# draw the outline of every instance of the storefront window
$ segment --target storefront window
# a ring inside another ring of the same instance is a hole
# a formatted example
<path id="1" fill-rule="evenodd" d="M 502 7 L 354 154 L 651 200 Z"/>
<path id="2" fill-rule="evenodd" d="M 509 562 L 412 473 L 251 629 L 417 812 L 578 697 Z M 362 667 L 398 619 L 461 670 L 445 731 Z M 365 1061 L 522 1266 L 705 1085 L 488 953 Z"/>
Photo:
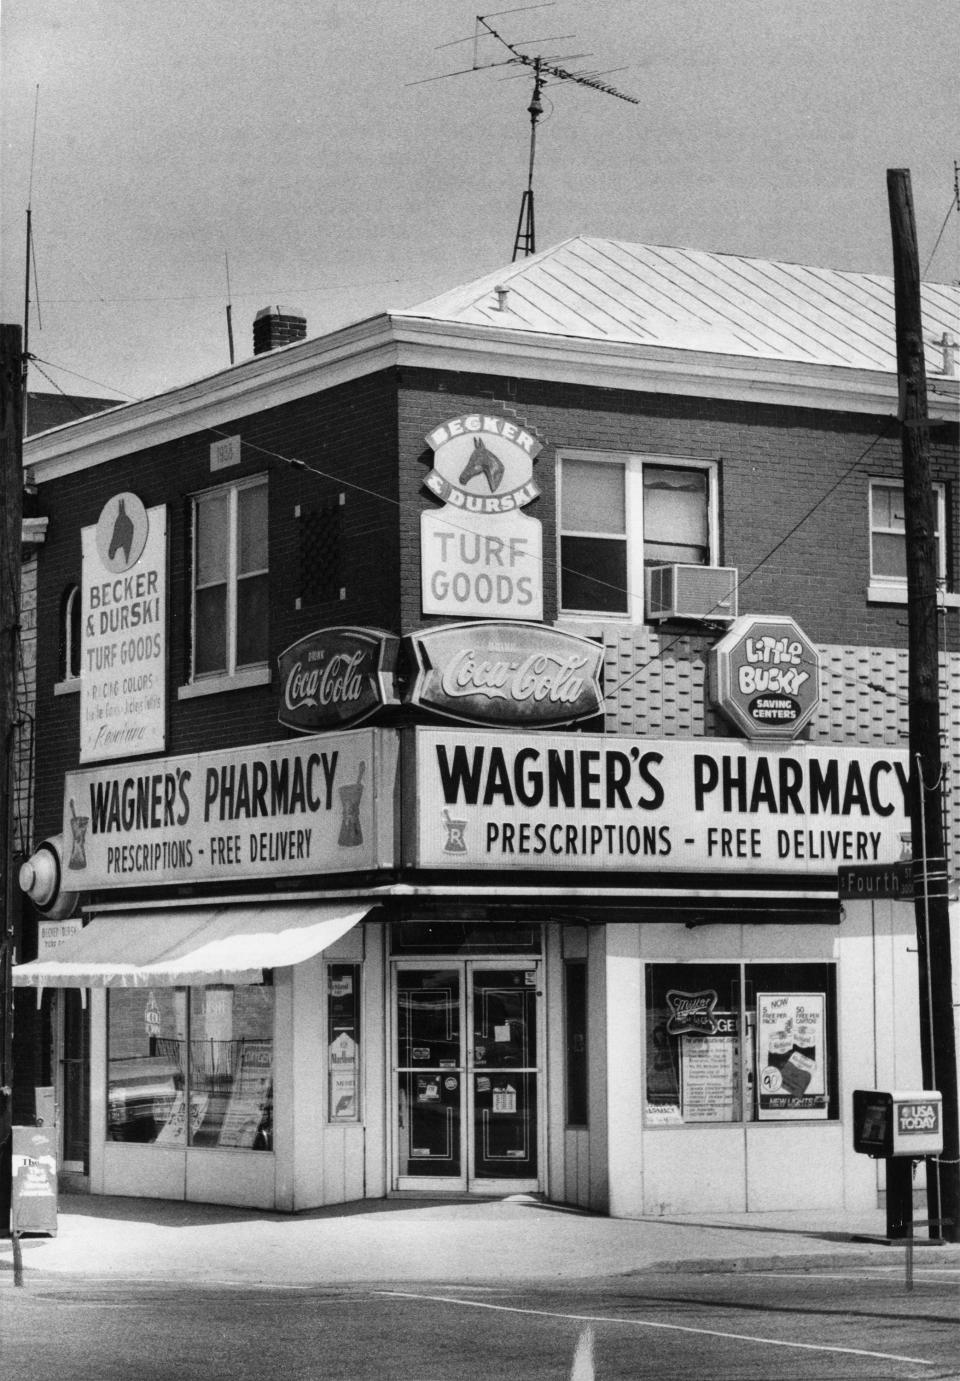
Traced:
<path id="1" fill-rule="evenodd" d="M 646 1123 L 651 1126 L 779 1120 L 821 1120 L 838 1116 L 834 965 L 824 964 L 655 964 L 647 966 Z"/>
<path id="2" fill-rule="evenodd" d="M 327 965 L 328 1018 L 328 1121 L 336 1123 L 359 1121 L 360 1001 L 360 965 L 344 963 Z"/>
<path id="3" fill-rule="evenodd" d="M 268 985 L 212 986 L 200 988 L 118 989 L 109 992 L 108 1023 L 108 1138 L 118 1141 L 263 1150 L 272 1148 L 273 1066 L 273 987 Z"/>

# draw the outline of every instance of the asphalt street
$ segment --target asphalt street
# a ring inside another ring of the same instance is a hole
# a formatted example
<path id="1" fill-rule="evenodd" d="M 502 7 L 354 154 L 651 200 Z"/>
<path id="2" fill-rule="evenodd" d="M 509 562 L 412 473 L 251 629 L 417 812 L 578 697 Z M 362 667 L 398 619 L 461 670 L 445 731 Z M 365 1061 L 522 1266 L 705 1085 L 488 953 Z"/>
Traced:
<path id="1" fill-rule="evenodd" d="M 910 1291 L 900 1261 L 868 1266 L 804 1265 L 775 1270 L 643 1271 L 604 1279 L 516 1284 L 365 1282 L 339 1287 L 265 1283 L 257 1287 L 212 1279 L 185 1282 L 34 1276 L 17 1289 L 9 1276 L 0 1278 L 3 1374 L 18 1381 L 129 1381 L 171 1381 L 175 1378 L 245 1381 L 275 1376 L 288 1381 L 377 1381 L 387 1377 L 426 1381 L 502 1377 L 513 1381 L 708 1378 L 712 1381 L 877 1381 L 960 1377 L 960 1268 L 920 1252 Z"/>

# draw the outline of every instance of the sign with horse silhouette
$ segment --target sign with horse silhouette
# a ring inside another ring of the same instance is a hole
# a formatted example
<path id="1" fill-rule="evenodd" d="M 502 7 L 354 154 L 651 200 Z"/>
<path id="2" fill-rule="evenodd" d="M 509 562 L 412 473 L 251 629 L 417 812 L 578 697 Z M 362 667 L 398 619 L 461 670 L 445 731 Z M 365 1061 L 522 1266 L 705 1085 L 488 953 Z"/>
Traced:
<path id="1" fill-rule="evenodd" d="M 535 621 L 543 618 L 542 533 L 540 521 L 520 511 L 540 495 L 531 468 L 543 445 L 520 424 L 498 416 L 475 413 L 450 419 L 434 428 L 425 438 L 434 453 L 433 468 L 425 478 L 425 485 L 445 506 L 421 514 L 421 586 L 423 613 Z"/>
<path id="2" fill-rule="evenodd" d="M 103 507 L 97 523 L 82 530 L 80 713 L 80 760 L 84 763 L 161 752 L 166 745 L 166 508 L 162 505 L 147 510 L 135 494 L 127 492 L 112 496 Z"/>

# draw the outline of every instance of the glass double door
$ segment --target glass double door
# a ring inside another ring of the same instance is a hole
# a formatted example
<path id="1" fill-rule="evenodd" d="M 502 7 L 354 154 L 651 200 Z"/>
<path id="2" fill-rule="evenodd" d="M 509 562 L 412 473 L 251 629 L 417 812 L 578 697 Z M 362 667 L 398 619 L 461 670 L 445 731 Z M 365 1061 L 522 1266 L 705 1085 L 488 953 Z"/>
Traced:
<path id="1" fill-rule="evenodd" d="M 534 962 L 475 960 L 441 962 L 435 966 L 403 961 L 394 968 L 394 1127 L 396 1188 L 470 1192 L 533 1191 L 539 1188 L 538 1155 L 538 965 Z"/>

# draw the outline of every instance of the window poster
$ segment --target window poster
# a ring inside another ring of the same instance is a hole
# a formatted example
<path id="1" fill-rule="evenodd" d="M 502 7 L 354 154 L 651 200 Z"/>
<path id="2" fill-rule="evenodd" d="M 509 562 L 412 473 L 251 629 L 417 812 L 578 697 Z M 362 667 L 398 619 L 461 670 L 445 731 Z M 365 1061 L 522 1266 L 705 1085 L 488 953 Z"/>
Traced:
<path id="1" fill-rule="evenodd" d="M 230 1097 L 219 1135 L 218 1145 L 252 1148 L 270 1115 L 272 1104 L 272 1072 L 273 1060 L 272 1041 L 244 1041 L 241 1045 Z"/>
<path id="2" fill-rule="evenodd" d="M 828 1106 L 826 1059 L 825 999 L 824 993 L 758 993 L 756 1026 L 759 1120 L 798 1119 L 826 1119 Z"/>
<path id="3" fill-rule="evenodd" d="M 693 1122 L 731 1122 L 740 1120 L 738 1071 L 739 1041 L 731 1035 L 687 1033 L 681 1037 L 682 1120 Z"/>

